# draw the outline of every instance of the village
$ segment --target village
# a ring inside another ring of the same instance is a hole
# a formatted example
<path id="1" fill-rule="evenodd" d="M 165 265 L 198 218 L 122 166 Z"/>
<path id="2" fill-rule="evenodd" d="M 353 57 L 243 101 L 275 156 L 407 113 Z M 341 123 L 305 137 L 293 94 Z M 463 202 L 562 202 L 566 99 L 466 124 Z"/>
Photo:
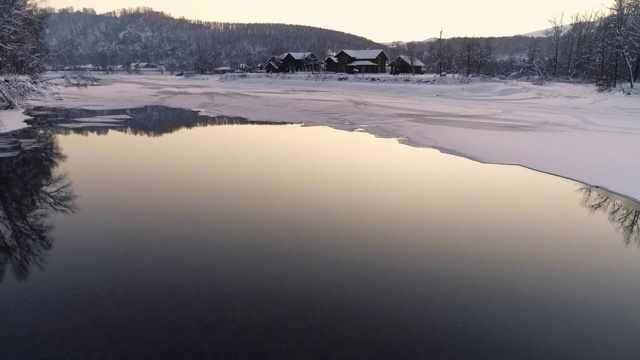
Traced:
<path id="1" fill-rule="evenodd" d="M 323 61 L 312 52 L 290 52 L 284 53 L 278 56 L 273 56 L 263 65 L 263 71 L 271 73 L 288 73 L 302 71 L 323 71 L 341 73 L 388 73 L 395 74 L 408 73 L 419 74 L 424 73 L 425 65 L 419 60 L 406 55 L 397 56 L 394 60 L 389 63 L 389 57 L 384 50 L 378 49 L 374 50 L 343 50 L 331 56 L 327 56 Z"/>
<path id="2" fill-rule="evenodd" d="M 374 74 L 386 73 L 391 74 L 424 74 L 426 65 L 418 59 L 408 55 L 400 55 L 391 61 L 389 55 L 382 49 L 368 50 L 342 50 L 336 53 L 332 52 L 322 59 L 312 52 L 286 52 L 279 55 L 271 56 L 266 62 L 253 66 L 246 64 L 239 64 L 235 66 L 225 66 L 213 68 L 209 73 L 218 74 L 254 72 L 279 73 L 312 72 L 324 71 L 336 73 L 359 74 L 367 73 Z M 178 75 L 197 71 L 183 70 L 175 71 L 166 67 L 163 63 L 141 62 L 135 62 L 127 65 L 107 65 L 97 66 L 92 64 L 82 65 L 63 65 L 47 68 L 51 71 L 79 71 L 111 73 L 120 72 L 126 72 L 139 74 L 146 73 L 163 73 L 167 70 Z"/>

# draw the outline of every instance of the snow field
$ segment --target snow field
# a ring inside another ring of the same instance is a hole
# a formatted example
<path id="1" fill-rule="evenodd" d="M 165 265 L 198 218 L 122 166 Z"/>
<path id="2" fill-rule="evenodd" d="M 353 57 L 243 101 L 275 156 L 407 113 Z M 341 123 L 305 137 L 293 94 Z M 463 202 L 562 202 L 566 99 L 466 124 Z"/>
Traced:
<path id="1" fill-rule="evenodd" d="M 486 163 L 516 164 L 601 187 L 640 200 L 640 189 L 636 180 L 640 172 L 640 103 L 636 94 L 629 96 L 619 92 L 599 93 L 593 85 L 550 83 L 535 86 L 530 82 L 513 80 L 441 78 L 430 75 L 406 76 L 376 75 L 266 74 L 180 77 L 150 74 L 146 75 L 111 75 L 102 77 L 104 85 L 85 88 L 59 88 L 61 100 L 49 99 L 31 101 L 32 105 L 101 109 L 138 107 L 146 105 L 158 105 L 194 109 L 213 115 L 239 116 L 254 120 L 301 122 L 308 126 L 328 126 L 349 131 L 364 130 L 376 136 L 397 138 L 413 146 L 431 147 Z M 1 119 L 9 129 L 15 128 L 14 119 L 7 122 L 3 113 Z"/>

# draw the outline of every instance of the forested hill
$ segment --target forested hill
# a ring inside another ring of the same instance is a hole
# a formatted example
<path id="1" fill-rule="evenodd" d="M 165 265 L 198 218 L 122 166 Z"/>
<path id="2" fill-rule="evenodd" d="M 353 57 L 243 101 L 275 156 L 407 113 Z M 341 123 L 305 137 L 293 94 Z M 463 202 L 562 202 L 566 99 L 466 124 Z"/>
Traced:
<path id="1" fill-rule="evenodd" d="M 136 62 L 146 62 L 163 63 L 169 69 L 193 69 L 196 58 L 206 58 L 211 68 L 226 66 L 235 67 L 239 64 L 253 65 L 264 62 L 272 55 L 288 52 L 312 51 L 320 57 L 328 50 L 338 51 L 347 48 L 360 49 L 385 47 L 368 39 L 341 32 L 306 26 L 275 24 L 242 24 L 195 21 L 182 18 L 178 19 L 149 8 L 126 9 L 98 15 L 92 8 L 75 11 L 70 8 L 56 11 L 49 8 L 45 39 L 50 52 L 50 65 L 76 65 L 83 64 L 106 65 L 120 65 Z"/>

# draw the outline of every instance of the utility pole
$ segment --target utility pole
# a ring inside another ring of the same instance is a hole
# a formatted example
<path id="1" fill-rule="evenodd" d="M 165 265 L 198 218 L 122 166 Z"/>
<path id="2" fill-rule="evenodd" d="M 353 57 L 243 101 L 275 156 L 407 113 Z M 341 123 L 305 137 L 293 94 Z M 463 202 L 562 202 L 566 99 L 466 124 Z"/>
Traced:
<path id="1" fill-rule="evenodd" d="M 392 41 L 392 45 L 395 45 L 395 54 L 394 63 L 395 65 L 391 70 L 394 75 L 397 75 L 397 71 L 398 65 L 397 61 L 399 54 L 399 46 L 402 42 L 397 40 L 393 42 Z"/>
<path id="2" fill-rule="evenodd" d="M 442 37 L 443 29 L 441 28 L 438 41 L 438 76 L 441 76 L 442 72 Z"/>

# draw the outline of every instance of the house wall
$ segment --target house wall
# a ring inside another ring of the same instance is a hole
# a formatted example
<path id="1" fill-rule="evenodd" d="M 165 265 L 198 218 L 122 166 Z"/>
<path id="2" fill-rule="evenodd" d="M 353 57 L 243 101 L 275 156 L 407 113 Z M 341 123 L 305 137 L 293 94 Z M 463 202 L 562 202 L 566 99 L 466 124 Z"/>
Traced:
<path id="1" fill-rule="evenodd" d="M 387 62 L 386 56 L 382 53 L 380 53 L 376 59 L 371 62 L 373 62 L 377 64 L 376 68 L 374 70 L 375 73 L 386 73 L 386 60 Z"/>
<path id="2" fill-rule="evenodd" d="M 329 72 L 339 72 L 339 65 L 336 63 L 332 61 L 329 60 L 325 62 L 325 70 Z"/>
<path id="3" fill-rule="evenodd" d="M 286 72 L 294 72 L 295 70 L 295 60 L 292 56 L 288 55 L 282 60 L 281 71 Z"/>
<path id="4" fill-rule="evenodd" d="M 299 59 L 301 60 L 288 56 L 283 60 L 283 67 L 284 71 L 289 72 L 307 71 L 318 70 L 320 66 L 314 65 L 307 63 L 313 61 L 313 58 Z"/>
<path id="5" fill-rule="evenodd" d="M 311 53 L 306 59 L 305 70 L 308 71 L 319 71 L 321 66 L 321 62 L 315 54 Z"/>
<path id="6" fill-rule="evenodd" d="M 274 72 L 278 72 L 278 69 L 274 67 L 271 63 L 269 63 L 264 67 L 265 72 L 270 72 L 268 73 Z"/>
<path id="7" fill-rule="evenodd" d="M 394 70 L 396 74 L 409 73 L 419 74 L 423 73 L 423 68 L 419 65 L 414 65 L 413 68 L 413 73 L 411 64 L 407 62 L 403 59 L 402 58 L 398 58 L 395 62 L 392 62 L 392 65 L 395 65 L 395 69 L 393 68 L 394 66 L 392 66 L 392 73 Z"/>
<path id="8" fill-rule="evenodd" d="M 411 65 L 406 62 L 402 59 L 398 59 L 397 61 L 396 59 L 396 71 L 398 74 L 405 73 L 412 73 L 411 66 Z"/>
<path id="9" fill-rule="evenodd" d="M 348 67 L 347 65 L 355 60 L 355 59 L 344 53 L 339 53 L 336 57 L 338 61 L 338 72 L 348 73 Z"/>

